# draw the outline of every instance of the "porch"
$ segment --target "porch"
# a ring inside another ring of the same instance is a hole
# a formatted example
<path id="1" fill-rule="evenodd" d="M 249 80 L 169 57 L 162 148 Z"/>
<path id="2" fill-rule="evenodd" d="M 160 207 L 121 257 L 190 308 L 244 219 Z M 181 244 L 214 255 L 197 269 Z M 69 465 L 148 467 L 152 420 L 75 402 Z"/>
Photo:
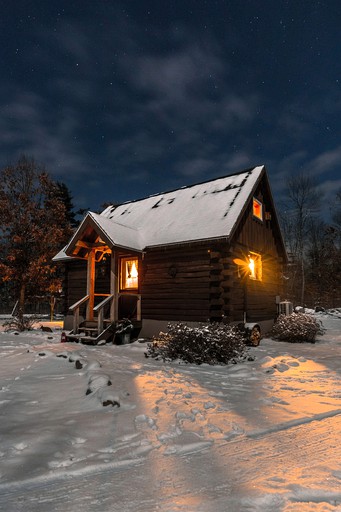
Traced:
<path id="1" fill-rule="evenodd" d="M 139 272 L 141 260 L 140 252 L 122 247 L 117 247 L 114 243 L 94 220 L 92 216 L 88 216 L 74 236 L 65 253 L 74 259 L 83 260 L 86 266 L 82 274 L 85 278 L 85 286 L 80 297 L 75 296 L 76 301 L 68 305 L 68 311 L 72 318 L 71 330 L 67 335 L 67 340 L 93 344 L 105 343 L 114 339 L 124 320 L 128 320 L 136 334 L 141 326 L 141 308 L 140 279 Z"/>
<path id="2" fill-rule="evenodd" d="M 72 315 L 72 330 L 66 335 L 67 341 L 72 341 L 96 345 L 105 343 L 116 340 L 116 343 L 124 343 L 123 335 L 126 331 L 130 339 L 137 337 L 141 329 L 142 324 L 141 317 L 141 298 L 140 294 L 127 294 L 120 293 L 107 295 L 99 294 L 94 294 L 94 303 L 96 304 L 97 299 L 103 299 L 94 307 L 91 315 L 85 313 L 89 310 L 90 295 L 85 296 L 70 307 L 69 310 Z M 120 309 L 120 301 L 127 298 L 132 299 L 132 303 L 135 303 L 136 314 L 130 315 L 123 315 L 122 307 Z M 127 317 L 132 316 L 132 318 Z"/>

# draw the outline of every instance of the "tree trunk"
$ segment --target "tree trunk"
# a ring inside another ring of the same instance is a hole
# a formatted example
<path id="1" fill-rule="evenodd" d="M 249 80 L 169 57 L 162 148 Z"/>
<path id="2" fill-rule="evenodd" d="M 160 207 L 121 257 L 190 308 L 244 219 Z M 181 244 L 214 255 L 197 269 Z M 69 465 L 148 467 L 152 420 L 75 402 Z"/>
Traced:
<path id="1" fill-rule="evenodd" d="M 305 276 L 304 259 L 302 255 L 301 260 L 301 306 L 304 307 L 305 285 Z"/>
<path id="2" fill-rule="evenodd" d="M 25 292 L 26 290 L 25 283 L 21 283 L 20 288 L 19 296 L 18 311 L 18 318 L 19 322 L 20 330 L 23 330 L 23 326 L 24 324 L 23 319 L 24 315 L 25 299 Z"/>

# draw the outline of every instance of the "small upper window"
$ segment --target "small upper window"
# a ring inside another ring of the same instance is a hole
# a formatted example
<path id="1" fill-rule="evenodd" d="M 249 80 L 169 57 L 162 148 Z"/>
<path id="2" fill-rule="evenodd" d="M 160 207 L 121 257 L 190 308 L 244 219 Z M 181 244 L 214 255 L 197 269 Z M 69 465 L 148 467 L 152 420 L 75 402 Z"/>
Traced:
<path id="1" fill-rule="evenodd" d="M 263 206 L 261 202 L 258 199 L 254 198 L 253 199 L 253 216 L 262 221 L 263 221 Z"/>
<path id="2" fill-rule="evenodd" d="M 121 290 L 130 290 L 138 288 L 138 258 L 122 258 L 121 261 Z"/>

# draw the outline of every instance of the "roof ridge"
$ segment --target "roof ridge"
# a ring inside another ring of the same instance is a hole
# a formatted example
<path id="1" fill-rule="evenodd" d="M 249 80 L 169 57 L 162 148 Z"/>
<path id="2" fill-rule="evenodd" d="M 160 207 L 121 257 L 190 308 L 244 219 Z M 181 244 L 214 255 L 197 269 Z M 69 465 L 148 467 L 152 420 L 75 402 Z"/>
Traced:
<path id="1" fill-rule="evenodd" d="M 176 188 L 162 192 L 159 192 L 151 195 L 136 199 L 126 201 L 122 203 L 108 206 L 102 213 L 110 209 L 113 211 L 117 208 L 122 206 L 127 205 L 155 197 L 172 193 L 182 190 L 189 189 L 196 186 L 203 185 L 206 183 L 212 183 L 219 180 L 227 178 L 231 178 L 245 173 L 249 173 L 254 170 L 258 168 L 265 168 L 264 164 L 260 164 L 231 174 L 224 175 L 211 179 L 206 180 L 199 182 L 194 183 L 190 185 L 186 185 Z"/>
<path id="2" fill-rule="evenodd" d="M 93 212 L 89 211 L 88 214 L 90 214 L 90 216 L 96 215 L 100 220 L 97 222 L 102 222 L 104 218 L 105 219 L 112 224 L 114 224 L 130 229 L 135 232 L 139 232 L 139 228 L 135 228 L 126 224 L 124 224 L 120 222 L 118 222 L 109 217 Z"/>

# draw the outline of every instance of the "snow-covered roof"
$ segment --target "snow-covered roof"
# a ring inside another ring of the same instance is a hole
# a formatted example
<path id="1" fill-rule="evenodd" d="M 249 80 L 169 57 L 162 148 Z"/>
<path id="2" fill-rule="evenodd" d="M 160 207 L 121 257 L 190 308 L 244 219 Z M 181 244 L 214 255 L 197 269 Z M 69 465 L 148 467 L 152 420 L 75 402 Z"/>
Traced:
<path id="1" fill-rule="evenodd" d="M 78 229 L 67 247 L 63 250 L 60 258 L 56 256 L 54 259 L 63 259 L 63 255 L 68 255 L 68 249 L 78 237 L 87 221 L 91 222 L 96 225 L 101 234 L 110 245 L 140 251 L 150 247 L 230 237 L 265 170 L 264 166 L 258 166 L 243 172 L 152 196 L 143 199 L 125 203 L 118 206 L 109 206 L 100 214 L 89 212 Z"/>
<path id="2" fill-rule="evenodd" d="M 104 228 L 111 239 L 119 245 L 142 250 L 147 247 L 172 244 L 216 238 L 229 237 L 241 214 L 245 205 L 251 196 L 264 170 L 264 166 L 259 166 L 241 173 L 186 187 L 117 206 L 109 207 L 96 217 L 97 221 Z M 135 235 L 130 232 L 131 228 L 135 230 Z"/>

